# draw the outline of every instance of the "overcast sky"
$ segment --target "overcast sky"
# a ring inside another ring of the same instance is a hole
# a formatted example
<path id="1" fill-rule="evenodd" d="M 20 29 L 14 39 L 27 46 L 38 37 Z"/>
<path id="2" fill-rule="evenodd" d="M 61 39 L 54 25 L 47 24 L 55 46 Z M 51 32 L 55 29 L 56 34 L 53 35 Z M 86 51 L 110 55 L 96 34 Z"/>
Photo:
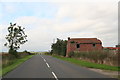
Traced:
<path id="1" fill-rule="evenodd" d="M 8 28 L 10 22 L 15 23 L 20 26 L 25 27 L 25 32 L 28 36 L 28 42 L 21 46 L 22 47 L 18 50 L 21 51 L 25 50 L 32 51 L 47 51 L 51 49 L 51 45 L 55 40 L 57 38 L 67 40 L 68 37 L 75 38 L 97 38 L 101 40 L 103 44 L 103 47 L 114 47 L 117 43 L 118 45 L 118 1 L 120 0 L 63 0 L 59 1 L 51 0 L 40 1 L 34 0 L 31 2 L 27 0 L 25 2 L 22 0 L 19 2 L 20 1 L 14 2 L 14 0 L 9 0 L 9 2 L 6 0 L 2 0 L 4 1 L 0 3 L 0 37 L 0 43 L 2 50 L 2 51 L 6 51 L 9 49 L 3 46 L 3 45 L 6 41 L 4 36 L 8 34 L 7 30 L 7 26 Z"/>

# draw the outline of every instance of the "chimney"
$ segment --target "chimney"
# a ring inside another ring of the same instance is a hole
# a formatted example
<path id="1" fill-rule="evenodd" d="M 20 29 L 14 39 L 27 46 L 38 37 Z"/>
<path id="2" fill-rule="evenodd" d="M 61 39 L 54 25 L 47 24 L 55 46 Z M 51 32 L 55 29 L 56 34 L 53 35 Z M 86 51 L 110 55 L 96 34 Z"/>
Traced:
<path id="1" fill-rule="evenodd" d="M 68 37 L 68 40 L 70 40 L 70 37 Z"/>

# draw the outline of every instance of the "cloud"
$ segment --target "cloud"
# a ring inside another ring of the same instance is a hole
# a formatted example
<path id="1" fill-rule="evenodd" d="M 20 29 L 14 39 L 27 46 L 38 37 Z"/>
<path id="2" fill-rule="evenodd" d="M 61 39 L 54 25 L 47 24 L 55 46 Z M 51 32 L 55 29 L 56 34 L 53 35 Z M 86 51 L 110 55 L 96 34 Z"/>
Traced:
<path id="1" fill-rule="evenodd" d="M 67 18 L 68 20 L 69 18 L 69 21 L 65 23 L 62 23 L 62 22 L 57 26 L 56 24 L 55 30 L 59 31 L 60 32 L 67 32 L 72 33 L 76 32 L 78 33 L 76 34 L 70 34 L 76 36 L 78 35 L 77 34 L 79 35 L 81 35 L 77 37 L 82 37 L 80 36 L 84 35 L 83 37 L 88 37 L 86 36 L 87 34 L 88 36 L 89 37 L 96 37 L 102 39 L 103 42 L 105 43 L 104 46 L 115 46 L 115 44 L 117 44 L 118 25 L 117 26 L 118 22 L 117 19 L 118 15 L 117 8 L 117 2 L 111 3 L 113 2 L 101 2 L 99 3 L 84 3 L 80 4 L 75 3 L 65 4 L 60 4 L 60 7 L 56 15 L 56 19 L 57 18 L 62 21 L 63 20 Z M 111 42 L 110 40 L 108 43 L 108 39 L 109 41 L 111 38 Z M 114 42 L 112 42 L 113 39 Z M 84 34 L 86 34 L 85 36 Z"/>
<path id="2" fill-rule="evenodd" d="M 1 48 L 0 52 L 2 52 L 2 50 L 5 50 L 6 52 L 7 48 L 5 46 L 4 48 L 5 41 L 6 43 L 5 37 L 7 33 L 7 26 L 9 25 L 4 24 L 0 24 L 0 37 L 1 35 L 0 40 L 0 50 Z"/>
<path id="3" fill-rule="evenodd" d="M 102 2 L 84 2 L 84 1 L 80 3 L 72 2 L 74 3 L 69 2 L 61 3 L 52 3 L 51 5 L 55 5 L 51 7 L 50 5 L 50 7 L 51 10 L 44 9 L 44 5 L 40 5 L 39 8 L 42 7 L 44 11 L 45 14 L 48 15 L 50 11 L 50 15 L 51 13 L 52 17 L 45 17 L 40 15 L 38 16 L 39 13 L 35 10 L 33 10 L 34 12 L 33 13 L 38 13 L 36 16 L 36 14 L 24 16 L 19 15 L 14 21 L 14 23 L 16 23 L 21 26 L 25 27 L 25 31 L 28 36 L 28 42 L 23 45 L 22 46 L 20 50 L 25 50 L 35 51 L 33 50 L 39 51 L 46 50 L 50 50 L 51 45 L 54 39 L 58 38 L 66 40 L 68 36 L 69 37 L 79 38 L 88 37 L 86 38 L 91 37 L 89 38 L 95 37 L 100 39 L 101 40 L 102 40 L 104 46 L 115 46 L 117 43 L 118 28 L 117 15 L 117 5 L 116 1 L 114 1 L 110 0 L 112 1 Z M 31 13 L 32 11 L 32 9 L 34 8 L 31 8 Z M 24 9 L 27 10 L 27 9 L 28 8 Z M 56 8 L 55 10 L 54 7 Z M 53 8 L 53 11 L 52 9 Z"/>
<path id="4" fill-rule="evenodd" d="M 93 0 L 93 3 L 91 0 L 91 2 L 73 3 L 75 2 L 71 3 L 59 3 L 58 6 L 59 4 L 59 9 L 56 15 L 56 17 L 61 18 L 67 17 L 74 18 L 82 18 L 80 19 L 88 18 L 89 19 L 94 18 L 92 19 L 97 18 L 108 16 L 107 15 L 107 14 L 114 13 L 113 10 L 114 8 L 115 10 L 115 6 L 117 10 L 117 3 L 113 2 L 115 3 L 110 2 L 104 3 L 106 2 L 99 2 L 101 3 L 97 2 L 95 4 Z M 110 9 L 112 10 L 109 10 Z M 97 16 L 98 15 L 100 16 Z"/>
<path id="5" fill-rule="evenodd" d="M 117 5 L 115 5 L 111 3 L 106 5 L 106 3 L 98 3 L 100 4 L 96 3 L 97 4 L 91 3 L 92 4 L 88 3 L 81 4 L 73 3 L 74 4 L 70 3 L 68 4 L 59 4 L 60 6 L 56 15 L 56 19 L 60 20 L 58 21 L 62 20 L 61 21 L 65 19 L 71 20 L 70 21 L 63 23 L 61 22 L 59 26 L 60 26 L 62 27 L 57 27 L 56 30 L 62 30 L 60 31 L 69 30 L 67 31 L 71 30 L 75 30 L 74 29 L 78 30 L 80 27 L 80 29 L 83 28 L 92 28 L 94 27 L 95 29 L 95 24 L 97 28 L 98 26 L 96 25 L 99 24 L 107 24 L 103 26 L 103 25 L 101 27 L 105 27 L 106 25 L 106 28 L 108 24 L 111 23 L 113 24 L 117 22 Z M 100 29 L 100 25 L 99 27 Z M 64 28 L 66 29 L 63 29 Z"/>
<path id="6" fill-rule="evenodd" d="M 37 51 L 46 50 L 50 49 L 50 46 L 53 39 L 53 34 L 51 28 L 51 26 L 52 22 L 48 19 L 42 19 L 37 17 L 31 16 L 23 16 L 25 17 L 20 17 L 15 20 L 14 22 L 15 22 L 24 27 L 25 25 L 26 31 L 25 29 L 27 36 L 28 34 L 28 41 L 27 43 L 23 45 L 22 50 L 26 48 L 28 50 L 32 50 L 36 49 Z M 32 43 L 34 44 L 31 44 Z"/>

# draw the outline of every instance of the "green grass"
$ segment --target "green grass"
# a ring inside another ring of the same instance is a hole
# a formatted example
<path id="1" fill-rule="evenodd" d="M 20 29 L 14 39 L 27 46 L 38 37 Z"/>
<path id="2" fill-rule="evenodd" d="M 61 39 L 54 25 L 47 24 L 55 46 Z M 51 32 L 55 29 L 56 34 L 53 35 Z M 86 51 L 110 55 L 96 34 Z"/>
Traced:
<path id="1" fill-rule="evenodd" d="M 2 70 L 0 70 L 0 73 L 3 73 L 1 74 L 0 75 L 4 76 L 6 74 L 14 69 L 22 63 L 31 58 L 33 55 L 29 55 L 25 57 L 20 59 L 16 59 L 12 62 L 14 63 L 10 65 L 2 68 Z"/>
<path id="2" fill-rule="evenodd" d="M 52 56 L 62 60 L 70 62 L 76 64 L 80 66 L 82 66 L 90 68 L 102 69 L 106 70 L 119 71 L 120 71 L 120 67 L 112 66 L 107 65 L 103 64 L 99 64 L 85 61 L 72 58 L 61 57 L 56 55 Z"/>

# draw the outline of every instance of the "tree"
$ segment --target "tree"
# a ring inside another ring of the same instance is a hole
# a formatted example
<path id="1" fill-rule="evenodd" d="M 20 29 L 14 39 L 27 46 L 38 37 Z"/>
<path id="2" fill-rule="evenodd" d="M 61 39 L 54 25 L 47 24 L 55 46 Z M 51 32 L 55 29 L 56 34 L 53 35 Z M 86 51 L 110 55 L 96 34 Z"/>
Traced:
<path id="1" fill-rule="evenodd" d="M 54 54 L 63 55 L 61 56 L 66 56 L 66 51 L 67 41 L 66 40 L 62 40 L 57 38 L 57 42 L 52 44 L 51 48 L 52 48 L 51 52 Z"/>
<path id="2" fill-rule="evenodd" d="M 9 47 L 9 53 L 15 55 L 17 58 L 17 51 L 20 47 L 20 45 L 25 43 L 26 41 L 27 43 L 27 38 L 26 40 L 27 35 L 25 35 L 24 30 L 25 28 L 20 27 L 22 26 L 16 26 L 16 22 L 15 24 L 10 23 L 10 27 L 9 25 L 8 30 L 9 34 L 7 35 L 5 36 L 7 37 L 5 37 L 7 41 L 4 45 Z"/>

